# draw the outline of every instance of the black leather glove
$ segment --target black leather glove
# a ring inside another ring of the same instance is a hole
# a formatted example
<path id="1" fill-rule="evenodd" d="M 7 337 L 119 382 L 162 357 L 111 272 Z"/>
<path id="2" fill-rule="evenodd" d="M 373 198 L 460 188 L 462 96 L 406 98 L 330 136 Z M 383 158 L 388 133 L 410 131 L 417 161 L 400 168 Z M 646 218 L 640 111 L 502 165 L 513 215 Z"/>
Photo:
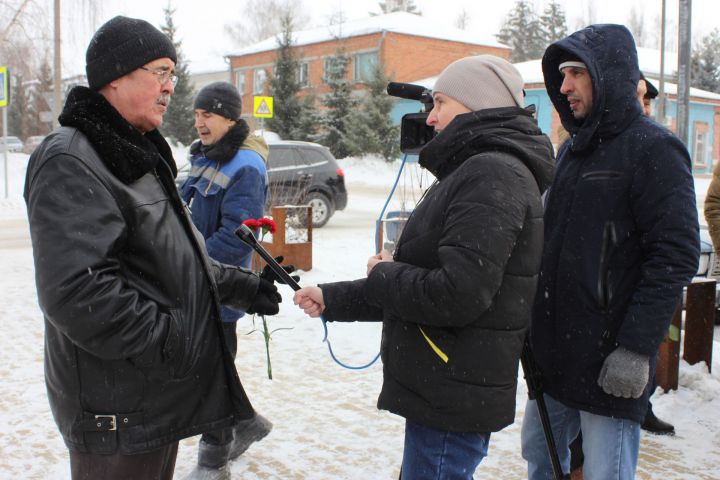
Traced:
<path id="1" fill-rule="evenodd" d="M 273 283 L 259 277 L 259 285 L 255 296 L 249 308 L 247 309 L 247 313 L 253 314 L 270 315 L 276 315 L 279 311 L 279 304 L 282 300 L 281 295 L 278 293 L 277 288 Z"/>
<path id="2" fill-rule="evenodd" d="M 272 270 L 270 266 L 266 264 L 261 273 L 259 277 L 270 282 L 276 283 L 287 284 L 284 280 L 278 276 L 276 272 Z M 292 265 L 285 265 L 281 267 L 289 274 L 295 271 L 295 267 Z M 278 264 L 281 264 L 284 259 L 284 256 L 278 256 L 274 258 Z M 301 278 L 297 275 L 291 275 L 291 278 L 297 282 Z"/>

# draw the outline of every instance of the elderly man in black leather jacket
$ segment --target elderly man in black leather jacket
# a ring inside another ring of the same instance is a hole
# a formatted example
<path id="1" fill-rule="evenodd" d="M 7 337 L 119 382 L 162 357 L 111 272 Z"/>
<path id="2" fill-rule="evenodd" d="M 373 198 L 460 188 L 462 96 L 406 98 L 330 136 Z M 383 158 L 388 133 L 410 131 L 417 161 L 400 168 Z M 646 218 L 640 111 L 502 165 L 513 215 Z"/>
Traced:
<path id="1" fill-rule="evenodd" d="M 274 284 L 250 273 L 211 261 L 174 185 L 175 164 L 168 144 L 157 131 L 174 90 L 176 53 L 171 40 L 146 21 L 116 16 L 96 31 L 87 52 L 88 87 L 76 87 L 70 92 L 60 119 L 61 126 L 37 148 L 28 165 L 25 191 L 35 263 L 38 299 L 45 318 L 45 370 L 48 395 L 54 418 L 68 447 L 73 478 L 172 479 L 178 440 L 253 417 L 253 409 L 243 388 L 221 332 L 220 305 L 267 314 L 277 313 L 280 299 Z"/>

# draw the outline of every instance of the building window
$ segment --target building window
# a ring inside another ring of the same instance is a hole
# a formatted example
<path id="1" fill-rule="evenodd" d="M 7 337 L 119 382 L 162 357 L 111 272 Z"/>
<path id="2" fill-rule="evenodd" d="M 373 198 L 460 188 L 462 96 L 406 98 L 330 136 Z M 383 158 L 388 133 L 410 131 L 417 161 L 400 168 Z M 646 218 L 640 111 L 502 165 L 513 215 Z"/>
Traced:
<path id="1" fill-rule="evenodd" d="M 347 73 L 349 58 L 346 56 L 338 56 L 332 55 L 324 58 L 324 72 L 323 81 L 327 84 L 331 72 L 339 72 L 344 69 L 345 74 L 342 78 L 347 78 Z M 346 61 L 345 65 L 342 64 Z"/>
<path id="2" fill-rule="evenodd" d="M 353 80 L 359 82 L 369 82 L 373 77 L 375 68 L 377 64 L 378 56 L 377 52 L 369 52 L 365 53 L 362 53 L 355 55 L 354 60 Z"/>
<path id="3" fill-rule="evenodd" d="M 309 62 L 300 62 L 297 69 L 296 74 L 296 79 L 298 83 L 301 87 L 307 87 L 309 84 Z"/>
<path id="4" fill-rule="evenodd" d="M 241 70 L 236 70 L 236 87 L 241 95 L 245 94 L 246 82 L 246 78 L 245 71 Z"/>
<path id="5" fill-rule="evenodd" d="M 333 67 L 333 62 L 334 58 L 332 57 L 328 57 L 324 58 L 323 70 L 324 74 L 323 75 L 323 79 L 325 83 L 328 83 L 328 72 L 330 72 Z"/>
<path id="6" fill-rule="evenodd" d="M 253 90 L 253 94 L 261 94 L 263 93 L 267 77 L 267 72 L 263 69 L 257 69 L 254 71 Z"/>
<path id="7" fill-rule="evenodd" d="M 704 122 L 695 122 L 694 127 L 693 159 L 694 168 L 704 168 L 707 166 L 708 146 L 708 124 Z"/>

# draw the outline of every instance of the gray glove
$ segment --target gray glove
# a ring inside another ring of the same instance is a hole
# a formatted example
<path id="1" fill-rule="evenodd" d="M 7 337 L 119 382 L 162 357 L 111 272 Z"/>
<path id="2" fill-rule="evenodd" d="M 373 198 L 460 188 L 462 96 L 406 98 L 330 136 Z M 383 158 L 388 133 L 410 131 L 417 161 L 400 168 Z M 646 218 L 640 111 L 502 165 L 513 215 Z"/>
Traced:
<path id="1" fill-rule="evenodd" d="M 626 398 L 639 398 L 642 394 L 647 385 L 649 377 L 649 357 L 644 355 L 639 354 L 620 346 L 607 357 L 602 367 L 598 380 L 598 385 L 607 393 L 614 396 Z"/>

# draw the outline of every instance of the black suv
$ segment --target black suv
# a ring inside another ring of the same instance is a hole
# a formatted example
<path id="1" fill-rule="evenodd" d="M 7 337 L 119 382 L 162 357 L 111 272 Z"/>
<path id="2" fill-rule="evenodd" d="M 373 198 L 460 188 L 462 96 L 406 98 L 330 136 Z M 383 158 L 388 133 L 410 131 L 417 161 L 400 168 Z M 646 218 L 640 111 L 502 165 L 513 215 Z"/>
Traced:
<path id="1" fill-rule="evenodd" d="M 326 147 L 315 143 L 296 141 L 269 141 L 268 175 L 270 184 L 267 207 L 283 205 L 312 205 L 313 227 L 323 227 L 335 211 L 345 209 L 347 202 L 347 192 L 345 186 L 343 173 L 332 154 Z M 190 168 L 189 162 L 179 170 L 176 180 L 178 188 L 183 184 L 188 175 Z"/>

